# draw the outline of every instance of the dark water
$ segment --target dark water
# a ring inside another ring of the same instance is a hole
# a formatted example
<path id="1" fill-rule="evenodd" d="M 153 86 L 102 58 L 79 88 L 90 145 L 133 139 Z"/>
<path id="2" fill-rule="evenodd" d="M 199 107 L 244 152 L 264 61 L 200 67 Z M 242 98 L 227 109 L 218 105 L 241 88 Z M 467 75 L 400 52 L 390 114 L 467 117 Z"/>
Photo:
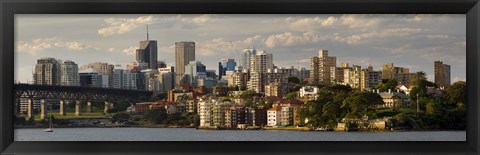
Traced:
<path id="1" fill-rule="evenodd" d="M 419 131 L 397 132 L 323 132 L 301 131 L 285 131 L 263 130 L 198 130 L 190 128 L 56 128 L 52 133 L 43 132 L 44 129 L 15 129 L 15 141 L 466 141 L 466 131 Z"/>

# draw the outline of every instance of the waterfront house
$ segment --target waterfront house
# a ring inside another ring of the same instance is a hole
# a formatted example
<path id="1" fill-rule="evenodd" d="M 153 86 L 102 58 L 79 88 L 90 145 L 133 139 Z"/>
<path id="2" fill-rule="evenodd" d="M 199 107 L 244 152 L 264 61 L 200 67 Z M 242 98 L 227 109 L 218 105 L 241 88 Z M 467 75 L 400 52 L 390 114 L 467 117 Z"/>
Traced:
<path id="1" fill-rule="evenodd" d="M 378 94 L 383 98 L 384 104 L 382 105 L 377 106 L 379 107 L 386 107 L 390 108 L 399 107 L 404 107 L 408 105 L 409 100 L 408 96 L 403 93 L 399 92 L 391 92 L 389 89 L 389 92 L 382 92 Z"/>

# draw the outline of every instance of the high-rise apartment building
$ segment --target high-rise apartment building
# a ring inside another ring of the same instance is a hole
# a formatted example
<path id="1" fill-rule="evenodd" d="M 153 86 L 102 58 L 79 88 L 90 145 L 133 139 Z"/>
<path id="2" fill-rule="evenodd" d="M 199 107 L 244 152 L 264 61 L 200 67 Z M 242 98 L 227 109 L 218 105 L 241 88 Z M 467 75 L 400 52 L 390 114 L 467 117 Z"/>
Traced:
<path id="1" fill-rule="evenodd" d="M 242 66 L 243 69 L 250 69 L 250 64 L 251 64 L 250 62 L 251 58 L 249 58 L 253 55 L 256 55 L 256 49 L 251 48 L 247 48 L 242 51 L 242 58 L 240 63 L 239 66 Z"/>
<path id="2" fill-rule="evenodd" d="M 343 85 L 348 85 L 352 87 L 354 89 L 359 89 L 361 84 L 361 66 L 356 65 L 352 65 L 352 67 L 348 67 L 343 70 L 344 77 L 343 80 Z"/>
<path id="3" fill-rule="evenodd" d="M 88 64 L 81 67 L 80 70 L 86 70 L 87 68 L 91 68 L 95 69 L 98 73 L 99 74 L 108 76 L 108 80 L 108 84 L 107 87 L 112 87 L 113 85 L 113 75 L 114 65 L 112 64 L 104 63 L 100 62 L 96 62 L 94 63 Z M 103 82 L 106 83 L 107 83 L 107 82 Z"/>
<path id="4" fill-rule="evenodd" d="M 319 50 L 319 56 L 317 57 L 312 57 L 310 61 L 310 82 L 313 84 L 321 84 L 328 85 L 332 84 L 331 73 L 332 67 L 336 67 L 336 57 L 334 57 L 328 56 L 328 50 Z"/>
<path id="5" fill-rule="evenodd" d="M 447 86 L 451 84 L 450 66 L 450 65 L 445 64 L 444 65 L 442 61 L 435 61 L 434 64 L 434 80 L 437 85 L 441 87 L 443 86 Z"/>
<path id="6" fill-rule="evenodd" d="M 408 84 L 408 80 L 409 70 L 408 68 L 400 67 L 394 67 L 394 64 L 392 63 L 388 63 L 390 64 L 383 64 L 382 67 L 382 79 L 390 79 L 397 80 L 398 84 L 400 85 L 404 85 Z"/>
<path id="7" fill-rule="evenodd" d="M 75 62 L 68 60 L 62 63 L 60 67 L 60 85 L 67 86 L 80 86 L 80 79 L 79 75 L 78 66 Z"/>
<path id="8" fill-rule="evenodd" d="M 185 72 L 185 66 L 189 64 L 190 61 L 195 61 L 195 42 L 176 42 L 175 45 L 175 62 L 176 60 L 175 80 L 176 86 L 180 86 L 180 82 Z"/>
<path id="9" fill-rule="evenodd" d="M 274 70 L 272 69 L 274 68 L 273 61 L 273 54 L 269 53 L 266 53 L 266 51 L 260 50 L 255 53 L 257 54 L 251 56 L 250 59 L 250 70 L 251 72 L 266 73 L 268 69 Z"/>
<path id="10" fill-rule="evenodd" d="M 372 66 L 370 64 L 367 68 L 363 69 L 362 68 L 361 77 L 361 90 L 369 90 L 376 86 L 380 84 L 382 84 L 382 71 L 374 71 Z"/>
<path id="11" fill-rule="evenodd" d="M 34 83 L 34 84 L 43 85 L 58 85 L 60 84 L 61 76 L 60 69 L 61 71 L 61 63 L 57 60 L 54 58 L 42 58 L 37 60 L 37 63 L 35 67 L 35 71 L 33 75 Z"/>
<path id="12" fill-rule="evenodd" d="M 262 50 L 258 50 L 255 55 L 250 56 L 250 79 L 248 83 L 247 82 L 247 86 L 249 90 L 253 90 L 259 93 L 264 92 L 265 82 L 266 73 L 270 70 L 274 70 L 273 59 L 273 55 Z"/>

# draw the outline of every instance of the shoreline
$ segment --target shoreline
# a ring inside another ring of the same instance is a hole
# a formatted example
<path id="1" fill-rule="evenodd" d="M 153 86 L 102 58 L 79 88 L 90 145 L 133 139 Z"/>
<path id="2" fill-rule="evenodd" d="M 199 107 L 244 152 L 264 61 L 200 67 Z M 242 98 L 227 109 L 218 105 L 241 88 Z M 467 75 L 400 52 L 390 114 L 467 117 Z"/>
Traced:
<path id="1" fill-rule="evenodd" d="M 281 131 L 294 131 L 315 132 L 409 132 L 418 131 L 416 132 L 425 131 L 425 132 L 432 131 L 465 131 L 467 130 L 449 129 L 427 129 L 405 130 L 368 130 L 346 131 L 337 130 L 331 131 L 316 131 L 306 128 L 280 128 L 264 127 L 257 129 L 243 129 L 223 128 L 219 129 L 215 128 L 198 128 L 191 126 L 174 126 L 158 125 L 136 126 L 128 125 L 126 126 L 73 126 L 75 127 L 69 126 L 56 126 L 53 128 L 181 128 L 190 129 L 188 128 L 199 130 L 262 130 L 266 131 L 270 130 Z M 14 129 L 43 129 L 48 127 L 40 126 L 37 127 L 33 126 L 23 126 L 21 127 L 14 127 Z"/>

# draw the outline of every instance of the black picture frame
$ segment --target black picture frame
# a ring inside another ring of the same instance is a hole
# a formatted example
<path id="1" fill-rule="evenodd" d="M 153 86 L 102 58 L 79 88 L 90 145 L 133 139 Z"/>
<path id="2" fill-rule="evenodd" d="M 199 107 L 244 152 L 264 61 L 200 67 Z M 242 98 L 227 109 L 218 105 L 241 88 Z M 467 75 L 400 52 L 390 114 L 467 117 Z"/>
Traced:
<path id="1" fill-rule="evenodd" d="M 7 154 L 26 154 L 30 153 L 47 154 L 59 154 L 74 153 L 78 154 L 97 153 L 145 153 L 170 154 L 174 153 L 193 154 L 222 154 L 233 153 L 244 154 L 249 153 L 268 154 L 333 153 L 348 154 L 395 153 L 424 154 L 428 153 L 443 154 L 479 154 L 479 129 L 479 98 L 480 86 L 478 82 L 479 74 L 480 29 L 480 5 L 479 0 L 438 0 L 434 1 L 424 0 L 298 0 L 294 1 L 280 0 L 212 0 L 205 1 L 197 0 L 63 0 L 45 0 L 41 1 L 29 0 L 0 0 L 0 7 L 0 33 L 1 37 L 0 70 L 0 152 Z M 323 142 L 18 142 L 14 141 L 13 119 L 14 43 L 14 14 L 193 14 L 199 14 L 337 14 L 466 14 L 467 24 L 466 48 L 467 52 L 467 107 L 467 142 L 440 142 L 436 141 L 428 142 Z"/>

